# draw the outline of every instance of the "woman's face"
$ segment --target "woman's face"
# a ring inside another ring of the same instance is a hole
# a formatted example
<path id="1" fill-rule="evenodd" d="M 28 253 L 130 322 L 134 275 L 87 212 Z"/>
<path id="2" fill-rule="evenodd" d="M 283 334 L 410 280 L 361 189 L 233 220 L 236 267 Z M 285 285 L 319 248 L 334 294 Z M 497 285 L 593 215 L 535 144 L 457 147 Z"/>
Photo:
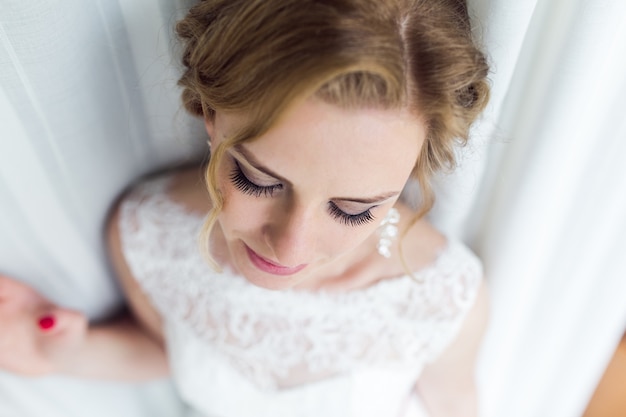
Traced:
<path id="1" fill-rule="evenodd" d="M 270 289 L 282 289 L 310 285 L 314 281 L 340 274 L 358 258 L 375 253 L 377 236 L 374 232 L 398 197 L 414 166 L 426 134 L 425 124 L 407 111 L 367 109 L 343 109 L 312 98 L 293 106 L 269 131 L 257 139 L 230 150 L 219 170 L 218 186 L 224 198 L 224 207 L 217 221 L 226 243 L 230 265 L 253 284 Z M 217 112 L 214 120 L 206 123 L 214 148 L 238 127 L 241 119 L 236 115 Z"/>
<path id="2" fill-rule="evenodd" d="M 22 374 L 34 375 L 45 374 L 54 370 L 53 366 L 59 364 L 67 355 L 71 355 L 80 344 L 85 336 L 87 323 L 85 317 L 76 312 L 55 306 L 31 288 L 17 281 L 0 274 L 0 368 Z"/>

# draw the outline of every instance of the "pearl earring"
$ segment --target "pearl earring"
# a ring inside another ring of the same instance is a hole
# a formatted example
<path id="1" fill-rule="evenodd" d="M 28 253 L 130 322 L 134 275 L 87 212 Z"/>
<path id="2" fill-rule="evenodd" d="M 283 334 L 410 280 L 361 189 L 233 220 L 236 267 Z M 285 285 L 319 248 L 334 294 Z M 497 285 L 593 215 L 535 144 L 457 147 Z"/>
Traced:
<path id="1" fill-rule="evenodd" d="M 397 209 L 391 208 L 381 223 L 379 228 L 380 238 L 377 244 L 377 249 L 379 254 L 386 258 L 391 258 L 391 252 L 390 248 L 398 233 L 398 229 L 397 225 L 400 220 L 400 215 Z"/>

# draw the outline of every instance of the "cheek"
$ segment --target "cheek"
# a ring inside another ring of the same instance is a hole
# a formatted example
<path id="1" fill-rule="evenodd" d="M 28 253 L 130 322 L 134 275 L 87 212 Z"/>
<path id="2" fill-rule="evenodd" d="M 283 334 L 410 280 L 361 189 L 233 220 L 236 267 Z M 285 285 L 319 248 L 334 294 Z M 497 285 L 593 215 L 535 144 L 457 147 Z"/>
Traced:
<path id="1" fill-rule="evenodd" d="M 321 241 L 323 242 L 321 247 L 330 257 L 338 257 L 356 248 L 363 243 L 375 233 L 378 227 L 377 221 L 373 224 L 354 227 L 340 224 L 331 218 L 326 227 L 325 233 Z"/>
<path id="2" fill-rule="evenodd" d="M 223 205 L 218 217 L 218 221 L 220 224 L 223 232 L 227 237 L 231 234 L 233 229 L 238 229 L 239 225 L 247 221 L 249 217 L 245 215 L 244 210 L 245 206 L 241 200 L 242 195 L 238 191 L 233 185 L 229 178 L 229 168 L 224 166 L 229 164 L 223 163 L 223 167 L 219 170 L 218 189 L 223 199 Z"/>
<path id="3" fill-rule="evenodd" d="M 239 191 L 232 185 L 226 184 L 222 186 L 222 194 L 224 198 L 224 204 L 218 218 L 221 227 L 224 234 L 227 238 L 234 238 L 252 234 L 259 232 L 269 217 L 270 213 L 269 201 L 265 199 L 252 197 L 244 194 Z"/>

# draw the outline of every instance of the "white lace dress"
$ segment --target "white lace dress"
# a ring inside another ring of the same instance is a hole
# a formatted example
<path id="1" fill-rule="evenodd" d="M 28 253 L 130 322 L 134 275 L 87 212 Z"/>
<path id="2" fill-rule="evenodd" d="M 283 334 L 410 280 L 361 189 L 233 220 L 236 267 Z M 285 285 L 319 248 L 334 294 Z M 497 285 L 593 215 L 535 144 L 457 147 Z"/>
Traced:
<path id="1" fill-rule="evenodd" d="M 201 256 L 197 239 L 203 218 L 169 199 L 166 194 L 168 178 L 162 177 L 139 185 L 122 203 L 120 225 L 123 251 L 133 274 L 162 316 L 173 377 L 183 398 L 200 417 L 319 417 L 426 416 L 412 390 L 423 366 L 437 357 L 453 339 L 475 298 L 482 276 L 480 261 L 459 242 L 451 240 L 432 265 L 416 273 L 415 278 L 404 276 L 379 282 L 367 288 L 343 293 L 268 290 L 254 286 L 238 275 L 214 272 Z"/>

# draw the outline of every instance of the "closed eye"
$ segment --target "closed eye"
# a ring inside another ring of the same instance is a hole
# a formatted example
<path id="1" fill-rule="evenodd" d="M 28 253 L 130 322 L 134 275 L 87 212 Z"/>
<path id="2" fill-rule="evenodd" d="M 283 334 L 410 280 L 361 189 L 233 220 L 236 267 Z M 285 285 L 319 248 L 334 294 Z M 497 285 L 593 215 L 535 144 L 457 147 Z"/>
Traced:
<path id="1" fill-rule="evenodd" d="M 356 214 L 349 214 L 340 209 L 336 204 L 331 201 L 329 204 L 329 212 L 332 217 L 336 219 L 343 224 L 351 226 L 360 226 L 371 222 L 375 219 L 371 212 L 372 207 L 371 207 L 363 212 Z"/>
<path id="2" fill-rule="evenodd" d="M 237 160 L 233 158 L 234 167 L 229 178 L 233 185 L 242 193 L 256 197 L 273 197 L 276 192 L 284 188 L 282 183 L 275 184 L 266 186 L 257 184 L 247 177 Z M 344 225 L 357 226 L 363 225 L 373 221 L 374 217 L 371 212 L 373 206 L 360 213 L 354 214 L 347 213 L 341 209 L 333 202 L 329 200 L 328 207 L 330 215 Z"/>
<path id="3" fill-rule="evenodd" d="M 262 186 L 255 183 L 248 178 L 244 173 L 238 161 L 234 159 L 234 168 L 229 178 L 235 187 L 243 193 L 256 197 L 272 197 L 276 191 L 280 190 L 284 187 L 280 183 L 268 186 Z"/>

